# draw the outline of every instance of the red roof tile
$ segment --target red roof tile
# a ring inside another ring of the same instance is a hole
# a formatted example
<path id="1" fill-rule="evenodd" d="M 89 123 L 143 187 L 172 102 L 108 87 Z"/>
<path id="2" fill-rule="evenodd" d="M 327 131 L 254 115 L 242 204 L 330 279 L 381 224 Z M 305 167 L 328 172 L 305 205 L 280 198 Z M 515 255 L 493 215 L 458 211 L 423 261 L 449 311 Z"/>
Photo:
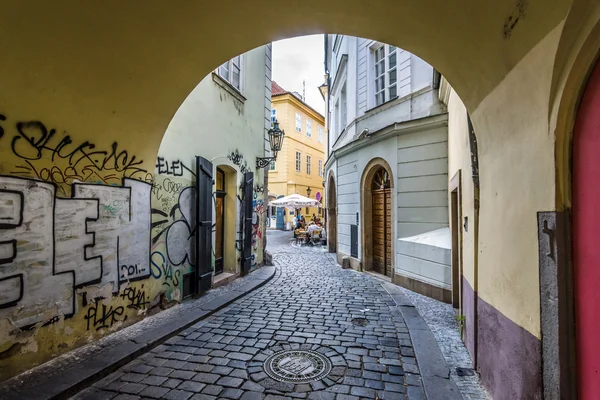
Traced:
<path id="1" fill-rule="evenodd" d="M 272 81 L 272 95 L 279 95 L 288 93 L 288 91 L 287 91 L 280 86 L 274 81 Z"/>

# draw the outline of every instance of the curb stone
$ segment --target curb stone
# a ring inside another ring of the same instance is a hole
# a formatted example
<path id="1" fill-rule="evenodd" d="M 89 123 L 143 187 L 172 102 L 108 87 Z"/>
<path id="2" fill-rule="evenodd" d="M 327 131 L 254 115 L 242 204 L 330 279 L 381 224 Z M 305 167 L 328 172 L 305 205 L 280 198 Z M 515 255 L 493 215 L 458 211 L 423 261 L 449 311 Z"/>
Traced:
<path id="1" fill-rule="evenodd" d="M 389 283 L 382 283 L 383 287 L 390 295 L 396 304 L 396 307 L 403 317 L 407 326 L 421 375 L 422 382 L 427 400 L 462 400 L 463 397 L 455 383 L 450 378 L 450 370 L 433 334 L 427 324 L 412 303 L 401 291 L 396 285 Z"/>
<path id="2" fill-rule="evenodd" d="M 43 377 L 34 372 L 19 375 L 5 382 L 15 381 L 19 382 L 19 389 L 6 389 L 0 384 L 0 400 L 35 400 L 66 399 L 103 378 L 135 358 L 149 351 L 198 322 L 206 318 L 251 292 L 263 286 L 275 276 L 276 268 L 271 266 L 260 268 L 261 273 L 254 276 L 251 281 L 204 304 L 198 309 L 185 314 L 175 322 L 163 324 L 131 339 L 109 348 L 91 359 L 86 360 L 85 365 L 75 365 L 70 368 L 66 368 L 50 378 Z"/>

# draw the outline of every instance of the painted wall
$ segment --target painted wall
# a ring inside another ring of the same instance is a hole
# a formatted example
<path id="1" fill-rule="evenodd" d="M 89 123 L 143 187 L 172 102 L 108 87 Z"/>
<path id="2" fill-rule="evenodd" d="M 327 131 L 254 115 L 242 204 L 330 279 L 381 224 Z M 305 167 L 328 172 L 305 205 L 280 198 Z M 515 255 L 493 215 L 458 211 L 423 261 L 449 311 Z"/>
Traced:
<path id="1" fill-rule="evenodd" d="M 14 167 L 3 167 L 0 183 L 0 379 L 4 379 L 82 344 L 87 343 L 139 320 L 151 309 L 182 300 L 183 278 L 194 269 L 195 155 L 214 160 L 214 166 L 224 165 L 234 178 L 228 199 L 234 207 L 227 219 L 234 228 L 229 243 L 235 253 L 235 235 L 241 232 L 239 216 L 240 202 L 238 198 L 243 169 L 255 171 L 253 230 L 253 266 L 263 262 L 263 234 L 265 229 L 264 194 L 262 188 L 263 171 L 256 171 L 254 158 L 264 156 L 267 106 L 270 102 L 270 46 L 263 46 L 243 55 L 243 86 L 240 94 L 235 95 L 220 78 L 210 74 L 196 87 L 181 106 L 167 129 L 153 171 L 144 162 L 117 142 L 106 148 L 95 145 L 93 136 L 81 141 L 74 140 L 63 128 L 51 126 L 42 121 L 14 121 L 5 116 L 2 130 L 3 150 L 18 160 Z M 243 157 L 236 161 L 229 155 L 238 149 Z M 228 140 L 211 140 L 216 132 Z M 234 266 L 239 272 L 239 262 L 233 259 Z"/>
<path id="2" fill-rule="evenodd" d="M 336 156 L 337 163 L 335 172 L 337 187 L 338 236 L 338 251 L 350 256 L 350 233 L 351 225 L 355 225 L 357 212 L 361 220 L 365 216 L 360 215 L 361 193 L 361 181 L 368 163 L 375 157 L 382 158 L 391 166 L 394 183 L 394 203 L 396 223 L 393 230 L 393 238 L 407 237 L 448 226 L 447 187 L 447 161 L 446 116 L 437 116 L 431 127 L 418 127 L 407 124 L 398 124 L 395 130 L 386 133 L 380 138 L 373 136 L 368 145 L 355 148 L 350 147 Z M 362 238 L 359 234 L 359 244 L 358 259 L 362 257 Z"/>
<path id="3" fill-rule="evenodd" d="M 276 170 L 269 170 L 269 192 L 277 197 L 281 195 L 285 196 L 297 193 L 307 197 L 306 187 L 311 187 L 310 198 L 317 199 L 317 194 L 322 199 L 324 195 L 323 179 L 324 181 L 326 134 L 324 117 L 304 104 L 292 94 L 283 94 L 272 97 L 272 108 L 276 110 L 276 116 L 281 129 L 285 131 L 285 137 L 282 149 L 278 154 L 276 164 Z M 301 172 L 296 171 L 296 151 L 301 152 Z M 300 114 L 302 118 L 301 132 L 296 131 L 296 113 Z M 292 222 L 294 217 L 286 208 L 285 213 L 285 222 Z M 318 208 L 309 208 L 308 216 L 318 215 Z M 311 167 L 310 174 L 307 173 L 307 156 L 311 156 Z M 307 120 L 311 120 L 311 137 L 307 136 Z M 319 175 L 319 159 L 322 163 L 322 173 Z M 318 132 L 322 128 L 322 137 L 320 142 Z M 306 216 L 306 208 L 302 208 L 301 214 Z"/>
<path id="4" fill-rule="evenodd" d="M 475 280 L 477 231 L 475 215 L 475 187 L 472 176 L 471 157 L 469 138 L 468 113 L 460 98 L 444 78 L 439 92 L 448 106 L 448 175 L 449 183 L 457 174 L 461 174 L 461 183 L 459 188 L 461 220 L 458 227 L 460 235 L 459 249 L 462 275 L 459 279 L 461 299 L 460 313 L 465 316 L 463 338 L 473 360 L 476 360 L 476 334 L 475 329 L 476 323 L 477 281 Z M 450 191 L 447 199 L 450 204 Z M 465 217 L 467 227 L 465 228 Z"/>
<path id="5" fill-rule="evenodd" d="M 374 40 L 342 35 L 328 35 L 334 45 L 327 59 L 332 61 L 328 67 L 331 72 L 331 94 L 329 108 L 331 121 L 330 128 L 330 146 L 332 150 L 341 148 L 354 140 L 366 128 L 374 132 L 393 123 L 424 117 L 445 111 L 439 102 L 435 91 L 430 90 L 433 82 L 433 67 L 415 55 L 401 48 L 396 48 L 397 76 L 397 98 L 376 107 L 375 96 L 374 49 L 382 43 Z M 341 92 L 345 86 L 347 95 L 346 125 L 341 127 Z"/>

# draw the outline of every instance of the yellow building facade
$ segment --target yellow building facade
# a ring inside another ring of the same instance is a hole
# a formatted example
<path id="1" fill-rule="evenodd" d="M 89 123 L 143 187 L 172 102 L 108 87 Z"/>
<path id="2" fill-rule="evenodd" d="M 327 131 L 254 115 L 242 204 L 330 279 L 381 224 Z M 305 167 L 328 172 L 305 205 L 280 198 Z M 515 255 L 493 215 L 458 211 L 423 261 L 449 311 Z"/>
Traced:
<path id="1" fill-rule="evenodd" d="M 298 194 L 322 201 L 324 194 L 323 180 L 325 159 L 326 134 L 323 116 L 304 102 L 299 96 L 280 87 L 277 83 L 272 82 L 272 121 L 278 120 L 280 127 L 285 133 L 282 149 L 277 156 L 277 160 L 269 166 L 269 196 L 270 200 L 293 194 Z M 294 212 L 283 208 L 279 212 L 279 224 L 277 224 L 277 212 L 274 208 L 270 212 L 271 227 L 283 228 L 294 219 Z M 320 211 L 316 208 L 304 208 L 298 211 L 310 220 L 313 214 L 319 215 Z"/>

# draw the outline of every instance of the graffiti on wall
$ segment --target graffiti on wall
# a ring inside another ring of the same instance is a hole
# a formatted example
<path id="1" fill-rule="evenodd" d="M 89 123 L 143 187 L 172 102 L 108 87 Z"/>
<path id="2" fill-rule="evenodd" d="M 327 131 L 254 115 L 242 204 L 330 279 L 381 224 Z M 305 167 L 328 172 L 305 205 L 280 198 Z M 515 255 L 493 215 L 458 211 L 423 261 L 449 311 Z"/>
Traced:
<path id="1" fill-rule="evenodd" d="M 123 187 L 116 187 L 79 183 L 72 184 L 72 198 L 57 198 L 57 185 L 50 183 L 24 178 L 0 176 L 0 318 L 8 318 L 18 327 L 25 327 L 62 316 L 71 317 L 76 311 L 76 289 L 93 284 L 108 286 L 113 294 L 118 293 L 122 282 L 143 279 L 150 276 L 149 256 L 150 252 L 150 184 L 130 179 L 123 179 Z"/>
<path id="2" fill-rule="evenodd" d="M 194 245 L 195 230 L 196 226 L 195 215 L 196 190 L 191 181 L 176 178 L 171 175 L 167 176 L 157 175 L 152 191 L 152 239 L 151 274 L 153 278 L 162 282 L 163 289 L 168 299 L 177 301 L 181 300 L 181 287 L 183 274 L 190 272 L 193 268 L 195 260 Z"/>
<path id="3" fill-rule="evenodd" d="M 243 154 L 241 153 L 236 149 L 236 150 L 231 152 L 227 157 L 234 165 L 238 166 L 242 174 L 244 174 L 251 171 L 246 160 L 244 158 Z"/>
<path id="4" fill-rule="evenodd" d="M 263 256 L 261 254 L 262 242 L 264 233 L 263 231 L 265 220 L 266 210 L 264 206 L 264 201 L 257 196 L 257 192 L 254 192 L 253 206 L 252 225 L 252 259 L 253 267 L 257 266 L 257 261 L 262 261 L 262 259 L 258 260 L 256 259 Z"/>
<path id="5" fill-rule="evenodd" d="M 144 161 L 122 149 L 116 141 L 107 149 L 99 148 L 95 143 L 88 141 L 77 141 L 69 135 L 58 134 L 56 129 L 46 127 L 42 121 L 29 121 L 14 123 L 14 133 L 10 139 L 10 149 L 21 163 L 10 174 L 38 179 L 57 184 L 57 194 L 68 197 L 71 184 L 77 181 L 107 185 L 119 186 L 123 178 L 130 178 L 150 182 L 153 176 L 142 167 Z M 1 127 L 1 136 L 8 136 L 6 127 Z M 0 115 L 0 122 L 6 123 L 7 119 L 4 115 Z"/>
<path id="6" fill-rule="evenodd" d="M 196 174 L 180 160 L 167 160 L 163 157 L 158 157 L 156 166 L 157 174 L 162 175 L 169 175 L 173 176 L 180 177 L 184 175 L 184 171 L 188 171 L 193 177 Z"/>

